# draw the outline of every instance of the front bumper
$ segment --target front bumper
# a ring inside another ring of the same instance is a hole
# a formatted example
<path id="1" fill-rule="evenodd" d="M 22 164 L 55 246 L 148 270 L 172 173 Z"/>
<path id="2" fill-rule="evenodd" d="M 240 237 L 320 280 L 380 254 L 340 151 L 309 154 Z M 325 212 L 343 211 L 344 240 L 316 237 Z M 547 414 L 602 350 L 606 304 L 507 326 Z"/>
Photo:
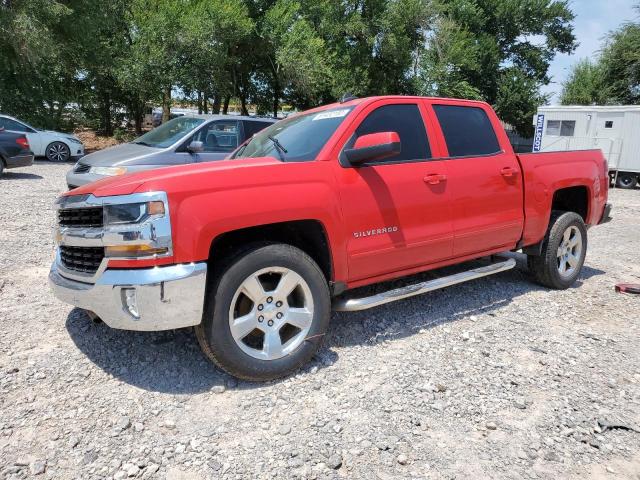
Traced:
<path id="1" fill-rule="evenodd" d="M 105 269 L 92 285 L 64 277 L 61 273 L 56 259 L 52 265 L 49 275 L 49 282 L 56 297 L 64 302 L 93 312 L 111 328 L 142 331 L 158 331 L 193 326 L 201 322 L 204 304 L 207 264 L 204 262 L 139 269 Z M 127 296 L 131 302 L 131 289 L 135 292 L 133 296 L 138 317 L 134 316 L 128 307 Z"/>
<path id="2" fill-rule="evenodd" d="M 12 168 L 25 167 L 33 165 L 34 157 L 33 153 L 24 154 L 10 157 L 6 160 L 6 168 Z"/>
<path id="3" fill-rule="evenodd" d="M 598 224 L 602 224 L 610 222 L 612 219 L 611 212 L 612 208 L 612 204 L 608 203 L 606 203 L 604 208 L 602 216 Z"/>

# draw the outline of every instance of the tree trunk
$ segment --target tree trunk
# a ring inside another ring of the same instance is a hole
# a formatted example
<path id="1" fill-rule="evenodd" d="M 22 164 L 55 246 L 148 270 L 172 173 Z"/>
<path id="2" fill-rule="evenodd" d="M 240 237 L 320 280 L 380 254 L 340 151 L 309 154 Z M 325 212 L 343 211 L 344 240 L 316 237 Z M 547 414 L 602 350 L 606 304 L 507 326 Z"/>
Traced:
<path id="1" fill-rule="evenodd" d="M 209 113 L 208 100 L 208 94 L 205 90 L 203 93 L 203 112 L 204 114 L 208 114 Z"/>
<path id="2" fill-rule="evenodd" d="M 201 114 L 202 114 L 202 92 L 198 91 L 197 94 L 197 99 L 198 113 Z"/>
<path id="3" fill-rule="evenodd" d="M 220 95 L 216 93 L 213 97 L 212 109 L 212 113 L 215 114 L 220 114 L 221 104 Z"/>
<path id="4" fill-rule="evenodd" d="M 162 123 L 168 122 L 170 118 L 171 98 L 171 87 L 169 86 L 164 89 L 162 97 Z"/>
<path id="5" fill-rule="evenodd" d="M 102 114 L 102 122 L 101 129 L 106 136 L 112 136 L 113 132 L 111 116 L 111 102 L 110 98 L 107 93 L 102 96 L 101 106 Z"/>
<path id="6" fill-rule="evenodd" d="M 246 103 L 246 98 L 245 94 L 241 90 L 240 94 L 241 110 L 240 115 L 247 116 L 249 115 Z"/>
<path id="7" fill-rule="evenodd" d="M 223 115 L 227 115 L 230 101 L 230 95 L 229 97 L 228 95 L 224 97 L 222 112 Z"/>
<path id="8" fill-rule="evenodd" d="M 273 105 L 273 118 L 277 118 L 278 115 L 279 105 L 280 87 L 278 82 L 276 82 L 274 86 Z"/>

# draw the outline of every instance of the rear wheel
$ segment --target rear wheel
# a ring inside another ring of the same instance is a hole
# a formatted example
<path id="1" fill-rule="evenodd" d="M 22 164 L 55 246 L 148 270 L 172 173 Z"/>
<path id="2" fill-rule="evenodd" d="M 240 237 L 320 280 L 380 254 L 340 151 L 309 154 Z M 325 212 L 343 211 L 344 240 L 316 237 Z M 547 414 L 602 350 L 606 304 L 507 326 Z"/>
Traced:
<path id="1" fill-rule="evenodd" d="M 544 286 L 555 289 L 565 289 L 571 286 L 579 276 L 584 263 L 587 247 L 587 234 L 585 225 L 580 215 L 573 212 L 553 212 L 550 221 L 550 225 L 546 236 L 543 242 L 542 252 L 540 256 L 528 255 L 528 266 L 536 281 Z"/>
<path id="2" fill-rule="evenodd" d="M 69 160 L 70 156 L 70 149 L 65 143 L 61 142 L 53 142 L 47 146 L 46 152 L 46 157 L 49 161 L 58 162 L 65 162 Z"/>
<path id="3" fill-rule="evenodd" d="M 631 173 L 618 173 L 616 183 L 616 187 L 626 189 L 631 189 L 635 187 L 638 182 L 638 178 L 637 174 Z"/>
<path id="4" fill-rule="evenodd" d="M 197 338 L 205 354 L 222 369 L 239 378 L 256 381 L 264 381 L 280 377 L 293 372 L 309 361 L 319 348 L 330 319 L 330 296 L 326 279 L 317 264 L 303 251 L 285 244 L 271 244 L 253 247 L 235 257 L 209 286 L 207 294 L 207 304 L 203 321 L 196 329 Z"/>

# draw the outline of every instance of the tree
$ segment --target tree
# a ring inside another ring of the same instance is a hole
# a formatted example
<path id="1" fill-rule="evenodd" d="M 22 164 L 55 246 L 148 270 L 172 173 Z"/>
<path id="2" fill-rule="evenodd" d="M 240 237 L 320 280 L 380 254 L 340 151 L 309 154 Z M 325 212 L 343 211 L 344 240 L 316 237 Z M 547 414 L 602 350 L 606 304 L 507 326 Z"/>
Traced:
<path id="1" fill-rule="evenodd" d="M 533 127 L 530 120 L 522 112 L 534 112 L 542 98 L 539 94 L 539 87 L 549 83 L 548 71 L 550 62 L 557 53 L 571 53 L 576 46 L 571 23 L 574 18 L 566 0 L 549 1 L 533 0 L 436 0 L 437 18 L 453 23 L 454 27 L 436 29 L 434 34 L 452 37 L 458 47 L 450 47 L 454 52 L 466 46 L 470 50 L 460 55 L 436 58 L 435 67 L 423 66 L 423 85 L 428 83 L 433 68 L 438 72 L 438 65 L 445 65 L 445 71 L 451 71 L 474 89 L 468 92 L 475 97 L 476 90 L 484 100 L 494 105 L 501 118 L 512 125 L 523 135 L 531 135 Z M 456 28 L 466 33 L 467 42 L 463 33 L 454 33 Z M 456 58 L 456 64 L 450 63 L 452 58 Z M 443 42 L 436 40 L 436 44 Z"/>
<path id="2" fill-rule="evenodd" d="M 601 55 L 601 64 L 605 81 L 608 87 L 607 95 L 612 102 L 624 104 L 640 104 L 640 23 L 628 23 L 609 35 Z"/>
<path id="3" fill-rule="evenodd" d="M 604 69 L 599 61 L 593 62 L 589 59 L 583 59 L 574 66 L 567 80 L 563 85 L 560 100 L 562 105 L 600 105 L 608 103 L 608 96 Z"/>
<path id="4" fill-rule="evenodd" d="M 563 104 L 596 104 L 600 105 L 609 104 L 640 104 L 640 22 L 628 22 L 609 34 L 605 41 L 599 57 L 592 61 L 586 59 L 579 62 L 574 66 L 568 80 L 563 86 L 561 100 Z M 636 8 L 640 13 L 640 4 Z"/>

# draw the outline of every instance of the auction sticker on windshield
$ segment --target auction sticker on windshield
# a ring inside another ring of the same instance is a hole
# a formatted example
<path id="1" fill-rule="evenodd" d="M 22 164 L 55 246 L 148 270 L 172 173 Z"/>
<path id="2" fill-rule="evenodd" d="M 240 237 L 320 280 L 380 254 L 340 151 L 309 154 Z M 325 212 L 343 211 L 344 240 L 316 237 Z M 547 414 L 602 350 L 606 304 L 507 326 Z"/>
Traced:
<path id="1" fill-rule="evenodd" d="M 338 110 L 334 110 L 330 111 L 322 112 L 313 117 L 312 121 L 327 119 L 334 118 L 340 118 L 345 116 L 349 113 L 351 109 L 342 109 Z"/>

